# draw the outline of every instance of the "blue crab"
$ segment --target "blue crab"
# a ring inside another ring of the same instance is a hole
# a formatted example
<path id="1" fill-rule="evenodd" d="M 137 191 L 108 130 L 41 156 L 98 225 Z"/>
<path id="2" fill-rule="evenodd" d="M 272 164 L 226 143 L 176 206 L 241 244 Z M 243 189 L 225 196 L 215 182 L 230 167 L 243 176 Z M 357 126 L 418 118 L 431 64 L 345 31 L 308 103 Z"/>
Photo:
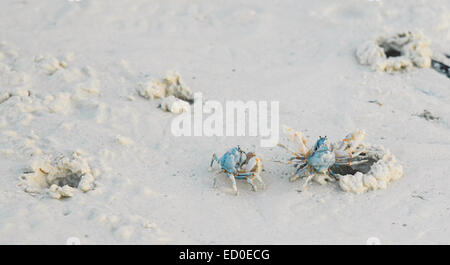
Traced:
<path id="1" fill-rule="evenodd" d="M 237 196 L 238 192 L 236 185 L 236 179 L 245 179 L 252 187 L 252 191 L 257 191 L 257 187 L 255 183 L 255 180 L 259 182 L 264 190 L 265 185 L 261 178 L 260 174 L 263 168 L 262 161 L 261 157 L 259 157 L 254 153 L 250 152 L 246 153 L 238 146 L 231 149 L 225 153 L 222 157 L 218 158 L 216 154 L 212 154 L 212 159 L 210 164 L 210 168 L 212 171 L 212 167 L 215 161 L 220 165 L 221 170 L 216 172 L 214 176 L 214 182 L 213 186 L 216 187 L 216 179 L 218 174 L 222 172 L 225 173 L 232 182 L 232 186 L 234 191 Z"/>
<path id="2" fill-rule="evenodd" d="M 293 154 L 294 156 L 290 158 L 288 164 L 293 164 L 296 170 L 290 180 L 294 181 L 300 178 L 307 177 L 302 189 L 305 189 L 311 178 L 324 185 L 329 180 L 338 180 L 340 175 L 333 171 L 344 167 L 352 167 L 369 161 L 364 146 L 361 142 L 365 135 L 364 131 L 358 130 L 346 136 L 341 142 L 334 144 L 329 144 L 327 137 L 320 137 L 316 142 L 312 148 L 308 149 L 306 145 L 306 140 L 303 134 L 299 131 L 295 131 L 291 128 L 285 126 L 284 131 L 289 140 L 297 144 L 298 151 L 293 150 L 287 146 L 280 143 L 278 145 Z"/>

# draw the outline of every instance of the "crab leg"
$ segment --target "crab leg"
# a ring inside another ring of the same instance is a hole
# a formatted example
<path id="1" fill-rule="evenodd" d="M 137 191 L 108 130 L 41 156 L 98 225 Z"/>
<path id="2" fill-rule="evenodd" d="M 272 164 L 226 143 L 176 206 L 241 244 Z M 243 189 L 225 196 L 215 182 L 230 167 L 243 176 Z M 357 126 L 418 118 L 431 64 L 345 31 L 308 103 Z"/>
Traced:
<path id="1" fill-rule="evenodd" d="M 295 174 L 290 178 L 289 177 L 289 181 L 292 182 L 296 181 L 299 177 L 300 178 L 301 177 Z"/>
<path id="2" fill-rule="evenodd" d="M 248 183 L 252 185 L 253 191 L 257 191 L 257 187 L 254 182 L 255 178 L 261 185 L 263 190 L 264 188 L 265 190 L 265 185 L 261 177 L 258 173 L 254 172 L 249 173 L 239 174 L 239 176 L 245 176 L 247 180 Z"/>
<path id="3" fill-rule="evenodd" d="M 252 178 L 246 178 L 247 182 L 252 186 L 252 190 L 256 192 L 257 190 L 257 188 L 255 184 L 254 183 Z"/>
<path id="4" fill-rule="evenodd" d="M 214 161 L 218 162 L 218 158 L 216 154 L 215 153 L 212 155 L 212 159 L 210 163 L 210 168 L 212 168 Z"/>
<path id="5" fill-rule="evenodd" d="M 307 159 L 305 157 L 301 156 L 299 157 L 292 157 L 288 160 L 291 161 L 304 161 Z"/>
<path id="6" fill-rule="evenodd" d="M 302 190 L 306 190 L 308 184 L 314 176 L 313 174 L 312 174 L 308 176 L 305 182 L 302 186 Z"/>
<path id="7" fill-rule="evenodd" d="M 346 163 L 360 161 L 367 161 L 368 159 L 368 157 L 366 156 L 360 156 L 358 157 L 357 157 L 345 159 L 339 158 L 341 159 L 336 159 L 336 163 Z"/>
<path id="8" fill-rule="evenodd" d="M 306 162 L 302 162 L 297 164 L 294 166 L 298 169 L 303 168 L 306 164 Z"/>
<path id="9" fill-rule="evenodd" d="M 255 178 L 261 185 L 263 190 L 265 189 L 265 184 L 262 179 L 260 175 L 257 173 L 256 172 L 254 176 Z"/>
<path id="10" fill-rule="evenodd" d="M 335 151 L 336 159 L 341 159 L 354 158 L 358 156 L 362 153 L 366 151 L 367 150 L 362 149 L 358 149 L 354 151 L 346 150 L 339 150 Z"/>
<path id="11" fill-rule="evenodd" d="M 357 161 L 336 161 L 335 165 L 347 165 L 349 166 L 356 165 L 368 162 L 368 160 L 361 160 Z"/>
<path id="12" fill-rule="evenodd" d="M 283 144 L 280 143 L 276 144 L 280 147 L 284 148 L 286 150 L 294 155 L 299 158 L 303 157 L 304 156 L 300 155 L 296 152 L 290 148 Z"/>
<path id="13" fill-rule="evenodd" d="M 217 186 L 217 175 L 221 172 L 218 171 L 217 170 L 213 176 L 213 188 L 216 188 Z"/>
<path id="14" fill-rule="evenodd" d="M 283 164 L 293 164 L 291 163 L 289 162 L 291 161 L 287 162 L 279 160 L 269 160 L 269 161 Z"/>
<path id="15" fill-rule="evenodd" d="M 306 164 L 302 167 L 298 168 L 294 174 L 289 180 L 291 182 L 292 182 L 303 176 L 306 173 L 307 169 Z"/>
<path id="16" fill-rule="evenodd" d="M 239 193 L 237 189 L 235 177 L 233 174 L 227 174 L 227 175 L 230 179 L 232 182 L 232 186 L 236 196 L 237 195 L 239 194 Z"/>
<path id="17" fill-rule="evenodd" d="M 338 175 L 335 173 L 330 169 L 328 171 L 329 175 L 335 178 L 336 179 L 338 179 Z"/>

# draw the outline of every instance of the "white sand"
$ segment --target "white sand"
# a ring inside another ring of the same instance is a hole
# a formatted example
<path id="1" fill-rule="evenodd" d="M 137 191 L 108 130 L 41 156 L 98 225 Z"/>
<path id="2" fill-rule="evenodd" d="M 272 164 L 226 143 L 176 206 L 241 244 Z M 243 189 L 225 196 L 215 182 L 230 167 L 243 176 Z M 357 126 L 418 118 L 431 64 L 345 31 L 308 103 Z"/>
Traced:
<path id="1" fill-rule="evenodd" d="M 450 80 L 432 69 L 424 68 L 398 73 L 377 72 L 359 63 L 355 55 L 356 49 L 365 41 L 409 30 L 419 30 L 430 40 L 433 53 L 450 53 L 450 2 L 446 0 L 346 1 L 207 1 L 60 1 L 19 1 L 5 0 L 0 2 L 0 152 L 0 244 L 37 243 L 64 244 L 69 237 L 78 237 L 82 244 L 107 243 L 164 244 L 187 243 L 287 244 L 316 243 L 365 244 L 369 237 L 378 237 L 382 244 L 421 243 L 429 244 L 450 243 L 450 125 Z M 173 137 L 169 126 L 175 114 L 159 110 L 160 101 L 143 99 L 136 90 L 150 79 L 164 77 L 169 69 L 178 71 L 192 91 L 202 91 L 205 98 L 217 100 L 278 100 L 280 104 L 280 122 L 301 130 L 310 143 L 326 134 L 333 143 L 358 127 L 368 131 L 367 142 L 388 148 L 403 167 L 403 177 L 386 188 L 357 195 L 343 192 L 337 184 L 319 185 L 313 182 L 305 192 L 297 192 L 302 182 L 289 183 L 288 178 L 294 169 L 268 160 L 287 157 L 282 148 L 259 148 L 259 137 Z M 34 161 L 47 156 L 69 155 L 75 152 L 82 153 L 95 177 L 95 187 L 91 191 L 66 190 L 72 197 L 56 200 L 45 194 L 31 195 L 18 186 L 19 179 Z M 266 184 L 265 191 L 251 192 L 248 183 L 238 181 L 239 197 L 234 196 L 228 179 L 218 176 L 218 189 L 212 189 L 212 176 L 208 169 L 212 152 L 220 154 L 238 144 L 263 156 L 265 163 L 262 177 Z M 441 119 L 429 121 L 417 116 L 425 109 Z"/>

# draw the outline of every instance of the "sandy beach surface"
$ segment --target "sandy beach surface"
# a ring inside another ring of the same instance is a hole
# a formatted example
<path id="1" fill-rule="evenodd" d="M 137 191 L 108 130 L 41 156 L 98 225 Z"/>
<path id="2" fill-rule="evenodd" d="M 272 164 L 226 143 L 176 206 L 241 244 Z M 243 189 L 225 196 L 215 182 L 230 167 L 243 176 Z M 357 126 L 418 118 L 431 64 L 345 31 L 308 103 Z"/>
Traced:
<path id="1" fill-rule="evenodd" d="M 446 0 L 344 1 L 255 0 L 247 1 L 143 1 L 65 0 L 25 1 L 2 0 L 0 4 L 0 244 L 66 244 L 67 238 L 78 238 L 82 244 L 365 244 L 370 237 L 378 238 L 382 244 L 450 244 L 450 79 L 430 68 L 415 68 L 410 71 L 394 73 L 380 72 L 359 64 L 354 52 L 361 44 L 378 36 L 411 30 L 421 31 L 430 41 L 434 56 L 450 61 L 441 55 L 450 54 L 450 2 Z M 168 71 L 177 71 L 193 92 L 202 92 L 205 100 L 230 101 L 278 101 L 280 105 L 279 122 L 303 131 L 310 146 L 320 135 L 336 142 L 359 127 L 367 132 L 366 141 L 389 149 L 403 167 L 403 177 L 384 189 L 357 194 L 342 191 L 336 183 L 320 184 L 312 182 L 306 191 L 298 192 L 302 182 L 288 182 L 293 168 L 270 160 L 288 158 L 284 149 L 260 147 L 260 137 L 175 137 L 171 131 L 171 122 L 177 115 L 157 108 L 161 101 L 144 99 L 136 92 L 140 84 L 165 77 Z M 30 193 L 24 190 L 20 177 L 32 170 L 35 163 L 60 156 L 70 157 L 74 153 L 90 166 L 88 170 L 95 180 L 88 191 L 75 190 L 73 197 L 54 199 L 46 191 Z M 245 181 L 238 181 L 239 197 L 233 194 L 230 181 L 223 175 L 218 176 L 216 189 L 212 188 L 212 172 L 208 171 L 212 153 L 220 155 L 235 145 L 255 151 L 264 158 L 265 171 L 261 174 L 267 189 L 253 192 Z M 425 110 L 429 111 L 435 119 L 421 117 Z"/>

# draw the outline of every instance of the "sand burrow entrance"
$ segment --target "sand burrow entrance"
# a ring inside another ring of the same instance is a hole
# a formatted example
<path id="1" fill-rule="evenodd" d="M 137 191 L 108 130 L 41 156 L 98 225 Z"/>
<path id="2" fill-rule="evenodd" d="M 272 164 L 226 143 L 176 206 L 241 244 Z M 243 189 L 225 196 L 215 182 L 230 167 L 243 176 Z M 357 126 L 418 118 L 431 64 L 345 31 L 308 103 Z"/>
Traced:
<path id="1" fill-rule="evenodd" d="M 19 185 L 23 187 L 25 191 L 34 194 L 40 194 L 44 193 L 55 199 L 60 199 L 64 197 L 72 197 L 77 190 L 84 192 L 86 192 L 94 188 L 94 175 L 86 160 L 79 153 L 75 153 L 70 157 L 60 156 L 55 159 L 46 158 L 34 161 L 31 166 L 30 169 L 21 176 Z"/>

